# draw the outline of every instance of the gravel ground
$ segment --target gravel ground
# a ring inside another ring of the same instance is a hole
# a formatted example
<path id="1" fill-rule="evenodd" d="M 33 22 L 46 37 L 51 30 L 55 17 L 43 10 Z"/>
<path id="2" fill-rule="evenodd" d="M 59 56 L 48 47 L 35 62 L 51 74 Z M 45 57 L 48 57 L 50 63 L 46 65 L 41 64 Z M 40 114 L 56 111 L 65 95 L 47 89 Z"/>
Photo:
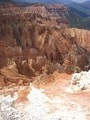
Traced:
<path id="1" fill-rule="evenodd" d="M 47 96 L 44 92 L 44 90 L 40 89 L 38 89 L 33 87 L 30 89 L 32 89 L 29 95 L 28 94 L 29 103 L 27 104 L 21 103 L 23 104 L 19 104 L 15 106 L 14 105 L 14 101 L 16 98 L 17 97 L 12 98 L 10 95 L 5 97 L 4 96 L 0 96 L 0 120 L 86 120 L 85 117 L 85 115 L 81 107 L 81 106 L 74 102 L 69 100 L 66 96 L 62 95 L 62 99 L 60 96 L 57 96 L 52 99 L 48 97 Z"/>

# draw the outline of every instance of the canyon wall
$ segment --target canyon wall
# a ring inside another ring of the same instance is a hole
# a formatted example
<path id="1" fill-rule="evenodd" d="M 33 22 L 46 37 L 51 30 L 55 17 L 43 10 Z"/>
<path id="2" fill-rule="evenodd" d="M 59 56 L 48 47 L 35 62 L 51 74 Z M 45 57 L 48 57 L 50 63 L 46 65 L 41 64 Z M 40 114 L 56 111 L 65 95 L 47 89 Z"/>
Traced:
<path id="1" fill-rule="evenodd" d="M 68 22 L 65 16 L 67 13 L 68 15 L 68 10 L 65 6 L 61 5 L 44 5 L 38 4 L 30 6 L 20 6 L 10 4 L 6 5 L 0 5 L 0 58 L 0 67 L 1 71 L 0 74 L 4 76 L 5 80 L 8 79 L 11 81 L 17 79 L 17 80 L 22 78 L 21 74 L 27 77 L 26 82 L 27 84 L 28 79 L 45 73 L 47 74 L 51 74 L 55 71 L 62 72 L 66 72 L 70 74 L 74 72 L 79 72 L 82 70 L 88 70 L 90 67 L 90 50 L 89 46 L 90 38 L 90 31 L 77 29 L 75 28 L 67 28 L 68 24 Z M 13 78 L 7 75 L 12 71 L 14 76 L 14 78 Z M 17 74 L 20 76 L 16 78 Z M 23 78 L 24 80 L 25 82 L 25 78 Z M 13 67 L 13 72 L 12 70 Z"/>

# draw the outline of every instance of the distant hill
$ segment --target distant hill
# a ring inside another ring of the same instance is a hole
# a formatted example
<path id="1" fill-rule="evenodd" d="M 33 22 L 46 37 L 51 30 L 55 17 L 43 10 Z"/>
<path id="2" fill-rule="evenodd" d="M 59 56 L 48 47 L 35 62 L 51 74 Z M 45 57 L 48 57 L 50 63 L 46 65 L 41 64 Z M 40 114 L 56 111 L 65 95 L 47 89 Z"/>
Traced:
<path id="1" fill-rule="evenodd" d="M 12 0 L 0 0 L 0 3 L 8 2 L 12 2 Z"/>
<path id="2" fill-rule="evenodd" d="M 54 3 L 59 4 L 63 4 L 67 5 L 73 3 L 73 1 L 71 0 L 0 0 L 0 2 L 4 2 L 2 3 L 6 2 L 10 2 L 13 1 L 19 3 L 38 3 L 51 4 L 56 4 Z"/>
<path id="3" fill-rule="evenodd" d="M 21 3 L 19 2 L 26 3 L 32 3 L 30 4 L 35 3 L 39 3 L 52 4 L 56 2 L 53 0 L 48 0 L 50 1 L 46 0 L 14 0 L 12 1 L 19 3 L 17 2 Z"/>
<path id="4" fill-rule="evenodd" d="M 90 1 L 86 1 L 86 2 L 79 4 L 81 3 L 72 3 L 68 5 L 70 9 L 74 12 L 78 13 L 80 16 L 85 17 L 90 17 Z"/>
<path id="5" fill-rule="evenodd" d="M 58 3 L 61 3 L 67 5 L 73 3 L 73 1 L 71 0 L 54 0 Z"/>
<path id="6" fill-rule="evenodd" d="M 72 27 L 74 27 L 82 29 L 86 29 L 90 30 L 90 18 L 88 17 L 82 17 L 80 14 L 82 13 L 79 14 L 75 12 L 74 12 L 71 10 L 70 10 L 68 15 L 67 18 L 69 22 L 69 26 Z M 83 13 L 82 14 L 85 16 Z"/>

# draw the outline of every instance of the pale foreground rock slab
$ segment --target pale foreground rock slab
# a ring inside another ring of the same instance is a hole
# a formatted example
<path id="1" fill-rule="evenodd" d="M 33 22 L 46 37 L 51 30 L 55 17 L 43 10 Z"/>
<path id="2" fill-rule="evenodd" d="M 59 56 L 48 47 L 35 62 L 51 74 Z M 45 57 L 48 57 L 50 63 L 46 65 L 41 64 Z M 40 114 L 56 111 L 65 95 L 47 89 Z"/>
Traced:
<path id="1" fill-rule="evenodd" d="M 76 91 L 87 90 L 89 90 L 90 88 L 90 69 L 88 72 L 84 71 L 81 71 L 83 72 L 73 74 L 71 82 L 72 89 Z"/>
<path id="2" fill-rule="evenodd" d="M 0 120 L 86 120 L 85 115 L 85 114 L 82 109 L 80 105 L 74 102 L 67 98 L 67 96 L 62 95 L 62 97 L 58 96 L 53 96 L 55 97 L 51 98 L 45 94 L 43 89 L 38 89 L 32 86 L 31 89 L 31 90 L 27 97 L 28 99 L 28 103 L 23 103 L 15 104 L 15 102 L 14 102 L 17 98 L 17 94 L 12 98 L 10 95 L 5 97 L 6 96 L 0 96 L 0 103 L 1 107 L 0 112 Z"/>

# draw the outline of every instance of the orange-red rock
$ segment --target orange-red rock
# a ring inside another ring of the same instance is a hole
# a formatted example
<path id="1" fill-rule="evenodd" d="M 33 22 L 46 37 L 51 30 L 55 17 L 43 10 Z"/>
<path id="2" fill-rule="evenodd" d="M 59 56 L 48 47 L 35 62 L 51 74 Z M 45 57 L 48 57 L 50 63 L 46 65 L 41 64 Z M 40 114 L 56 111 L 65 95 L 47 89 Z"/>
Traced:
<path id="1" fill-rule="evenodd" d="M 0 86 L 3 87 L 5 86 L 5 83 L 4 76 L 1 76 L 0 74 Z"/>

